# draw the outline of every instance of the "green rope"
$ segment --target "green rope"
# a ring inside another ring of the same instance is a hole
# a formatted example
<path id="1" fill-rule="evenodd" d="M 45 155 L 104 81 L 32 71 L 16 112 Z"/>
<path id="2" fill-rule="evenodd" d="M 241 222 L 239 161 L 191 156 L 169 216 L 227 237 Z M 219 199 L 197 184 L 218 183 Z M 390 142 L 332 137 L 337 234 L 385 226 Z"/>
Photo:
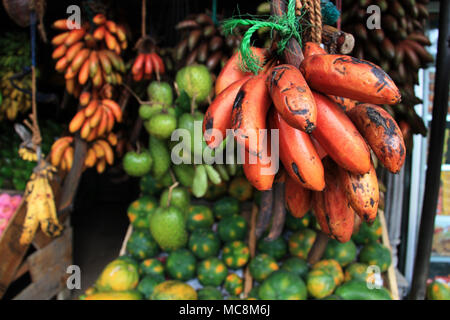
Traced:
<path id="1" fill-rule="evenodd" d="M 212 19 L 214 24 L 217 25 L 217 0 L 213 0 L 212 5 Z"/>
<path id="2" fill-rule="evenodd" d="M 271 16 L 268 20 L 233 18 L 223 22 L 223 29 L 227 35 L 232 34 L 234 29 L 239 26 L 251 26 L 245 33 L 241 41 L 240 50 L 242 58 L 240 67 L 245 72 L 250 72 L 257 74 L 262 68 L 262 64 L 252 52 L 250 48 L 251 46 L 251 37 L 259 28 L 269 28 L 273 31 L 276 30 L 279 34 L 281 39 L 278 44 L 278 48 L 277 52 L 280 56 L 286 48 L 288 42 L 293 36 L 302 46 L 300 19 L 303 17 L 304 11 L 298 18 L 295 14 L 295 0 L 289 0 L 287 12 L 280 17 Z"/>

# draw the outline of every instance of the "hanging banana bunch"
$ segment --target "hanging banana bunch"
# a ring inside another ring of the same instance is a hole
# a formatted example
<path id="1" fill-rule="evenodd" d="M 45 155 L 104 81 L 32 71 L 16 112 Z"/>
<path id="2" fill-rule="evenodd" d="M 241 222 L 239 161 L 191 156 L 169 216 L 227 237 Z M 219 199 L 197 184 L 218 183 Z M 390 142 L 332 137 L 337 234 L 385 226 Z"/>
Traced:
<path id="1" fill-rule="evenodd" d="M 93 17 L 93 25 L 84 22 L 79 29 L 69 30 L 65 19 L 58 20 L 53 23 L 53 28 L 65 31 L 54 37 L 51 42 L 56 48 L 53 52 L 52 58 L 57 59 L 55 69 L 60 72 L 64 72 L 66 81 L 66 90 L 79 98 L 79 108 L 69 124 L 69 131 L 73 134 L 78 133 L 82 139 L 89 143 L 88 150 L 83 169 L 96 166 L 98 173 L 103 173 L 107 164 L 112 165 L 114 161 L 114 153 L 112 147 L 117 144 L 117 137 L 112 131 L 115 124 L 122 121 L 122 110 L 117 102 L 113 100 L 113 87 L 122 83 L 122 74 L 125 70 L 125 65 L 120 55 L 128 46 L 124 27 L 106 18 L 104 14 L 99 13 Z M 74 155 L 73 137 L 65 136 L 56 141 L 51 148 L 50 157 L 52 165 L 64 172 L 70 171 L 73 165 Z M 151 65 L 157 73 L 165 70 L 158 70 L 159 66 Z"/>
<path id="2" fill-rule="evenodd" d="M 291 18 L 292 32 L 297 33 L 299 29 L 292 17 L 296 2 L 289 0 L 287 18 L 274 19 L 270 21 L 252 20 L 253 26 L 244 37 L 241 49 L 230 58 L 217 78 L 215 86 L 216 97 L 205 112 L 203 134 L 209 148 L 217 148 L 221 141 L 217 140 L 213 132 L 220 133 L 223 138 L 228 128 L 236 130 L 234 136 L 237 142 L 246 152 L 246 156 L 257 155 L 256 162 L 244 162 L 244 172 L 249 182 L 258 190 L 271 192 L 277 181 L 286 183 L 284 198 L 286 206 L 296 218 L 302 218 L 312 206 L 322 232 L 341 242 L 347 242 L 352 234 L 356 216 L 369 223 L 373 222 L 377 215 L 379 199 L 378 183 L 372 160 L 371 151 L 375 154 L 381 164 L 392 173 L 398 173 L 405 161 L 406 150 L 401 130 L 391 115 L 378 105 L 397 105 L 401 99 L 401 93 L 392 79 L 376 64 L 347 55 L 339 54 L 329 54 L 320 45 L 320 33 L 315 35 L 316 41 L 303 43 L 304 58 L 299 67 L 280 61 L 279 56 L 267 49 L 250 46 L 251 33 L 261 26 L 268 26 L 276 30 L 286 30 L 285 20 Z M 279 157 L 271 158 L 272 131 L 263 132 L 267 129 L 275 129 L 278 137 Z M 272 228 L 284 219 L 284 210 L 274 210 Z M 248 24 L 248 20 L 232 19 L 225 22 L 225 27 L 229 29 L 240 24 Z M 271 162 L 278 163 L 283 166 L 284 175 L 275 176 L 277 172 Z"/>
<path id="3" fill-rule="evenodd" d="M 384 106 L 390 113 L 395 115 L 396 120 L 402 123 L 403 131 L 426 135 L 426 129 L 421 118 L 416 114 L 414 106 L 422 101 L 415 96 L 414 85 L 418 84 L 419 69 L 427 67 L 433 60 L 433 56 L 427 51 L 426 47 L 432 44 L 424 32 L 426 22 L 429 16 L 426 6 L 429 0 L 397 0 L 393 1 L 379 0 L 349 1 L 345 0 L 342 7 L 342 29 L 353 34 L 355 38 L 355 47 L 352 53 L 355 57 L 372 61 L 382 67 L 398 85 L 402 95 L 402 101 L 391 108 Z M 377 5 L 381 11 L 381 28 L 371 29 L 366 28 L 367 8 L 371 5 Z"/>
<path id="4" fill-rule="evenodd" d="M 93 19 L 94 26 L 91 27 L 90 23 L 86 22 L 81 25 L 79 29 L 69 30 L 66 19 L 62 19 L 58 20 L 53 23 L 53 28 L 64 31 L 53 38 L 51 42 L 56 47 L 52 54 L 52 58 L 57 60 L 55 67 L 56 71 L 63 73 L 66 81 L 66 89 L 69 93 L 78 97 L 81 92 L 81 87 L 87 83 L 90 78 L 94 88 L 101 88 L 104 84 L 108 83 L 113 85 L 122 83 L 122 74 L 125 70 L 125 66 L 120 54 L 128 45 L 124 27 L 106 19 L 105 15 L 101 14 L 97 14 Z"/>
<path id="5" fill-rule="evenodd" d="M 2 98 L 0 104 L 0 121 L 6 117 L 9 121 L 15 120 L 18 114 L 27 112 L 31 106 L 31 100 L 28 94 L 18 89 L 19 88 L 30 90 L 31 86 L 31 76 L 27 75 L 20 79 L 14 80 L 16 86 L 13 85 L 10 79 L 17 73 L 22 72 L 24 68 L 29 66 L 30 56 L 30 46 L 27 33 L 12 33 L 8 32 L 0 37 L 0 91 Z"/>
<path id="6" fill-rule="evenodd" d="M 112 147 L 116 146 L 118 141 L 117 135 L 111 132 L 104 138 L 95 140 L 89 143 L 86 157 L 84 161 L 83 171 L 87 168 L 95 167 L 98 173 L 103 173 L 106 167 L 106 164 L 112 165 L 114 162 L 114 151 Z M 60 169 L 61 171 L 66 172 L 70 171 L 72 167 L 74 159 L 73 137 L 69 136 L 65 136 L 57 140 L 53 145 L 50 154 L 50 160 L 52 165 Z"/>
<path id="7" fill-rule="evenodd" d="M 157 48 L 154 43 L 153 39 L 148 36 L 145 36 L 137 41 L 136 47 L 138 51 L 138 55 L 134 61 L 131 70 L 134 81 L 138 82 L 142 80 L 147 80 L 151 79 L 152 75 L 156 75 L 156 78 L 159 79 L 161 75 L 165 73 L 165 66 L 163 60 L 157 52 Z"/>
<path id="8" fill-rule="evenodd" d="M 196 63 L 205 64 L 209 70 L 213 72 L 218 70 L 223 65 L 233 52 L 233 51 L 239 47 L 241 37 L 237 35 L 231 35 L 227 37 L 223 35 L 222 30 L 217 27 L 209 15 L 203 13 L 191 16 L 177 24 L 175 29 L 182 32 L 182 39 L 175 48 L 174 55 L 174 60 L 181 65 L 189 65 Z"/>
<path id="9" fill-rule="evenodd" d="M 40 226 L 42 231 L 49 237 L 55 237 L 61 234 L 63 228 L 58 219 L 53 192 L 49 182 L 53 179 L 53 175 L 56 171 L 56 168 L 42 160 L 38 167 L 36 167 L 27 184 L 24 197 L 27 205 L 27 210 L 22 233 L 19 240 L 21 245 L 26 245 L 31 243 L 38 228 Z"/>

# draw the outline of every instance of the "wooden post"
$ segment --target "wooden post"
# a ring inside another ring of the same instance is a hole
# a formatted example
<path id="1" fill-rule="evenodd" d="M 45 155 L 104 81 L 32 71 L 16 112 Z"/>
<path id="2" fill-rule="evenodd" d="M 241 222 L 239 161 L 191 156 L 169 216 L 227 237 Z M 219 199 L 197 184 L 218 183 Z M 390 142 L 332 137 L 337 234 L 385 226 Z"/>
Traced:
<path id="1" fill-rule="evenodd" d="M 387 286 L 392 295 L 393 300 L 399 300 L 399 294 L 395 271 L 395 267 L 393 263 L 391 263 L 391 264 L 387 271 L 387 276 L 389 280 Z M 389 238 L 388 233 L 386 221 L 383 210 L 378 210 L 378 215 L 382 229 L 382 244 L 388 248 L 391 255 L 391 261 L 392 259 L 392 247 L 391 247 Z"/>
<path id="2" fill-rule="evenodd" d="M 429 139 L 430 143 L 428 153 L 426 178 L 422 211 L 417 248 L 414 267 L 414 271 L 410 299 L 421 300 L 425 298 L 426 290 L 426 281 L 429 275 L 429 267 L 431 255 L 433 235 L 440 183 L 441 168 L 441 164 L 443 152 L 443 145 L 446 127 L 446 118 L 448 106 L 450 76 L 448 72 L 448 66 L 450 63 L 450 52 L 448 42 L 450 30 L 450 1 L 441 1 L 439 12 L 439 31 L 438 48 L 436 62 L 436 71 L 431 130 Z"/>
<path id="3" fill-rule="evenodd" d="M 330 52 L 331 53 L 349 54 L 353 49 L 355 44 L 355 40 L 352 34 L 341 31 L 333 27 L 328 25 L 324 25 L 322 31 L 322 41 L 325 45 L 331 49 Z"/>
<path id="4" fill-rule="evenodd" d="M 70 209 L 77 190 L 83 169 L 84 165 L 84 161 L 87 151 L 87 143 L 77 135 L 74 140 L 74 157 L 73 166 L 64 180 L 63 186 L 62 187 L 61 196 L 59 200 L 58 211 L 63 212 Z"/>

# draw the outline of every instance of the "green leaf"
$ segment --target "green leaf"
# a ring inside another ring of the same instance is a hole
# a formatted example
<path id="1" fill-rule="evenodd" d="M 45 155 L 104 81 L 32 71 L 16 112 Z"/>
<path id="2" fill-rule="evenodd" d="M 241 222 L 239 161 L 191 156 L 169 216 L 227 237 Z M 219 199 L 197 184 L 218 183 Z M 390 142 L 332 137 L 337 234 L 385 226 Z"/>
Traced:
<path id="1" fill-rule="evenodd" d="M 184 112 L 190 112 L 190 109 L 191 101 L 187 93 L 183 90 L 180 93 L 180 94 L 175 101 L 176 107 L 177 108 L 181 109 Z"/>

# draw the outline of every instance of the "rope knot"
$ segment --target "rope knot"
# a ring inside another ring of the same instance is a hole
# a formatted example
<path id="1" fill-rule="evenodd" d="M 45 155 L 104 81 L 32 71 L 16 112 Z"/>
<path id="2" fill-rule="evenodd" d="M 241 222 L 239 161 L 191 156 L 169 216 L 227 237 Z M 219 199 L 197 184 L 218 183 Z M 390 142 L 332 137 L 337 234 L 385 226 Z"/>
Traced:
<path id="1" fill-rule="evenodd" d="M 279 34 L 281 39 L 278 43 L 278 48 L 277 53 L 282 54 L 286 47 L 289 40 L 293 37 L 302 45 L 301 32 L 301 27 L 299 21 L 303 15 L 303 11 L 300 16 L 296 16 L 296 0 L 289 0 L 287 8 L 287 12 L 280 17 L 271 17 L 267 20 L 255 19 L 247 19 L 235 18 L 224 21 L 223 26 L 224 32 L 230 35 L 237 26 L 251 26 L 245 33 L 242 39 L 240 50 L 242 58 L 240 68 L 245 72 L 250 72 L 257 74 L 262 68 L 261 62 L 252 54 L 250 41 L 254 32 L 261 28 L 270 28 L 271 31 L 276 30 Z"/>

